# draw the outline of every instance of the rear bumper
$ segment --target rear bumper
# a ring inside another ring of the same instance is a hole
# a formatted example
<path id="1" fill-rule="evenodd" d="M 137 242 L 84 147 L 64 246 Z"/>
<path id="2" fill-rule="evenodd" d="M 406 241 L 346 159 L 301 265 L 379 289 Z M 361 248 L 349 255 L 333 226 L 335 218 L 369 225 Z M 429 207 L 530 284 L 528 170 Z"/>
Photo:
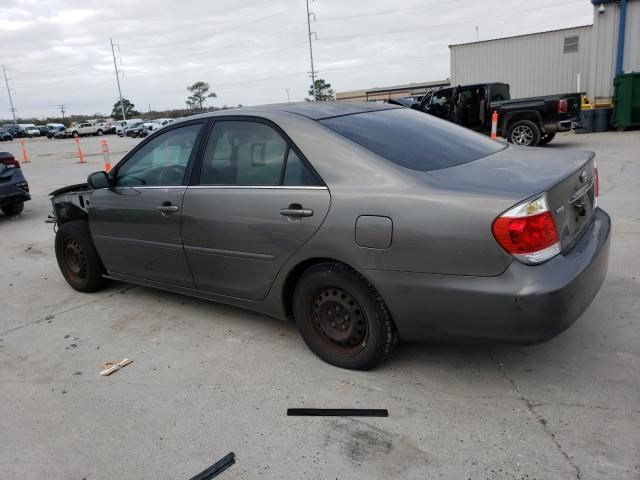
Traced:
<path id="1" fill-rule="evenodd" d="M 545 131 L 556 132 L 560 132 L 567 131 L 571 130 L 572 126 L 578 121 L 578 117 L 570 118 L 552 123 L 544 124 Z"/>
<path id="2" fill-rule="evenodd" d="M 10 185 L 6 186 L 0 186 L 0 207 L 16 203 L 22 201 L 27 201 L 31 198 L 29 193 L 23 189 L 14 185 Z"/>
<path id="3" fill-rule="evenodd" d="M 573 324 L 590 304 L 603 283 L 608 267 L 611 219 L 604 211 L 597 209 L 592 223 L 572 250 L 538 266 L 527 266 L 514 260 L 503 274 L 495 277 L 478 277 L 370 270 L 364 272 L 380 292 L 392 314 L 401 338 L 410 341 L 448 340 L 459 341 L 529 343 L 539 342 L 553 337 Z"/>

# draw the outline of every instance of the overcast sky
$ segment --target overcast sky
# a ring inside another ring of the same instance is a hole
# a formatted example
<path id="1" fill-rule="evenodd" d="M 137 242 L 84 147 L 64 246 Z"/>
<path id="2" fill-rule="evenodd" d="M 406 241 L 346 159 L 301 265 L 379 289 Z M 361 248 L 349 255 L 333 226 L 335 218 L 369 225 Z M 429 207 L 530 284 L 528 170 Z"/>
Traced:
<path id="1" fill-rule="evenodd" d="M 0 63 L 7 65 L 18 116 L 58 115 L 57 105 L 66 103 L 67 113 L 110 113 L 118 94 L 109 39 L 119 44 L 124 76 L 121 80 L 123 96 L 130 99 L 138 110 L 183 108 L 187 95 L 186 86 L 200 80 L 210 83 L 218 98 L 212 100 L 213 106 L 286 102 L 288 87 L 292 101 L 302 100 L 307 94 L 310 69 L 305 0 L 0 0 Z M 316 69 L 338 91 L 443 79 L 450 76 L 448 44 L 475 41 L 477 24 L 481 40 L 593 23 L 593 9 L 589 0 L 495 0 L 488 2 L 469 0 L 318 0 L 310 4 L 315 16 L 311 29 L 318 34 L 313 46 Z M 10 118 L 8 97 L 3 83 L 0 93 L 0 118 Z"/>

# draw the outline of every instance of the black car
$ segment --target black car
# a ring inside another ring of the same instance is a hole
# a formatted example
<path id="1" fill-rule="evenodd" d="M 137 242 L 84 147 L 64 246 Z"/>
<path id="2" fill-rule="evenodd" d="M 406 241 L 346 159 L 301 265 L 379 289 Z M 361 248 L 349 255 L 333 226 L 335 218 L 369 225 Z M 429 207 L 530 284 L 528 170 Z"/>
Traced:
<path id="1" fill-rule="evenodd" d="M 35 128 L 39 130 L 41 136 L 43 136 L 47 135 L 48 131 L 48 127 L 45 125 L 36 125 L 36 127 Z"/>
<path id="2" fill-rule="evenodd" d="M 29 187 L 18 162 L 11 153 L 5 152 L 0 152 L 0 210 L 7 216 L 12 216 L 19 215 L 23 210 L 24 206 L 24 202 L 30 200 Z"/>
<path id="3" fill-rule="evenodd" d="M 6 131 L 14 138 L 21 138 L 28 137 L 28 134 L 25 128 L 19 125 L 15 124 L 7 124 L 2 126 L 2 128 Z"/>
<path id="4" fill-rule="evenodd" d="M 49 126 L 47 130 L 46 136 L 50 139 L 53 138 L 63 138 L 66 136 L 65 133 L 66 128 L 64 126 L 60 125 L 61 126 Z"/>
<path id="5" fill-rule="evenodd" d="M 13 140 L 13 136 L 6 130 L 4 128 L 0 128 L 0 141 L 8 141 Z"/>

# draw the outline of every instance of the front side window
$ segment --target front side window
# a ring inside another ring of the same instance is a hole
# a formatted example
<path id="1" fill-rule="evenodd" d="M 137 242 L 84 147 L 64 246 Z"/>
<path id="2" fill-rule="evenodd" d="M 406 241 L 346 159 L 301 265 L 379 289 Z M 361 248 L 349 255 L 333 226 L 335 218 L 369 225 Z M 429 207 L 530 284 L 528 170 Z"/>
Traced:
<path id="1" fill-rule="evenodd" d="M 182 184 L 187 164 L 198 137 L 202 124 L 199 123 L 170 130 L 154 138 L 139 149 L 117 171 L 116 186 L 173 186 Z"/>

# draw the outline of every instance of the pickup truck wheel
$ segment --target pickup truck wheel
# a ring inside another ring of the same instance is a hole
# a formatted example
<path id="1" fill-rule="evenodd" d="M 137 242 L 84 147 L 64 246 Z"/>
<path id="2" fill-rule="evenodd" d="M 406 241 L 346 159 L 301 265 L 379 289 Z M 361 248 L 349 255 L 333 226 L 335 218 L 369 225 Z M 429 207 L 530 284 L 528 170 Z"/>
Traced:
<path id="1" fill-rule="evenodd" d="M 545 145 L 551 142 L 554 138 L 556 134 L 556 132 L 545 132 L 541 137 L 539 141 L 538 145 Z"/>
<path id="2" fill-rule="evenodd" d="M 7 216 L 16 216 L 23 212 L 24 207 L 24 203 L 25 202 L 21 201 L 19 202 L 1 207 L 2 212 Z"/>
<path id="3" fill-rule="evenodd" d="M 55 238 L 55 251 L 58 264 L 62 274 L 71 287 L 82 292 L 92 292 L 101 290 L 109 280 L 103 277 L 105 270 L 93 243 L 87 223 L 81 220 L 76 220 L 60 225 Z"/>
<path id="4" fill-rule="evenodd" d="M 527 120 L 519 120 L 510 125 L 507 134 L 507 140 L 512 143 L 523 146 L 535 146 L 539 144 L 541 134 L 540 129 L 534 122 Z"/>
<path id="5" fill-rule="evenodd" d="M 390 356 L 394 347 L 397 343 L 398 337 L 390 315 L 382 299 L 369 282 L 347 266 L 337 263 L 322 263 L 312 267 L 305 272 L 296 285 L 293 302 L 294 316 L 302 337 L 309 348 L 324 361 L 341 368 L 364 370 L 371 369 Z"/>

